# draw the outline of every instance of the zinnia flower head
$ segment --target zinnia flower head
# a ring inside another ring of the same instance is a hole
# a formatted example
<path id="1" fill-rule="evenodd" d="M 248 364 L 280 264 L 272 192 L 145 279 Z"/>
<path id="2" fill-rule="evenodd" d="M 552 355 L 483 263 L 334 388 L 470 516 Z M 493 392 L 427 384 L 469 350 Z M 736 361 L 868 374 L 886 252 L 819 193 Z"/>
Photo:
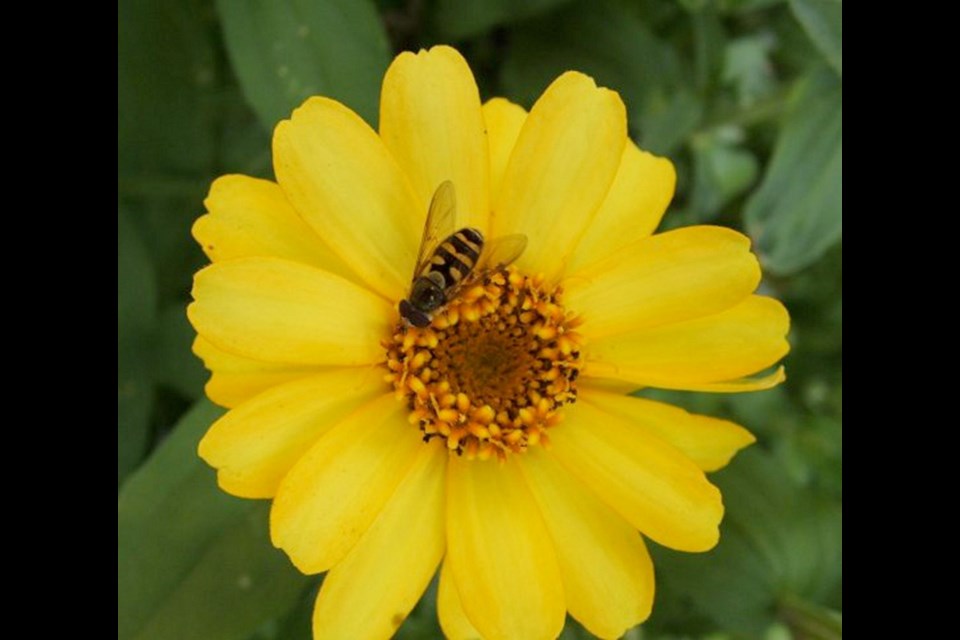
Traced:
<path id="1" fill-rule="evenodd" d="M 237 497 L 272 498 L 271 539 L 305 574 L 328 572 L 317 599 L 313 624 L 316 638 L 389 638 L 439 571 L 438 613 L 449 638 L 556 638 L 568 612 L 598 637 L 615 638 L 650 615 L 655 575 L 643 538 L 682 551 L 705 551 L 716 545 L 723 508 L 720 494 L 704 475 L 723 466 L 754 438 L 738 425 L 625 394 L 640 387 L 730 392 L 768 388 L 783 380 L 782 369 L 754 379 L 787 353 L 788 314 L 776 300 L 754 294 L 761 274 L 746 237 L 725 228 L 698 226 L 652 235 L 675 189 L 672 163 L 639 150 L 629 139 L 621 97 L 581 73 L 566 72 L 550 85 L 529 112 L 500 98 L 482 104 L 470 69 L 457 51 L 441 46 L 396 57 L 383 79 L 379 133 L 334 99 L 311 98 L 275 129 L 273 147 L 276 182 L 231 175 L 215 180 L 193 233 L 213 263 L 196 275 L 189 317 L 198 334 L 194 349 L 212 372 L 206 393 L 230 410 L 203 438 L 198 452 L 218 473 L 219 486 Z M 474 228 L 487 240 L 522 233 L 528 244 L 513 264 L 470 268 L 426 328 L 402 321 L 397 304 L 409 296 L 428 209 L 439 186 L 449 181 L 459 228 Z"/>

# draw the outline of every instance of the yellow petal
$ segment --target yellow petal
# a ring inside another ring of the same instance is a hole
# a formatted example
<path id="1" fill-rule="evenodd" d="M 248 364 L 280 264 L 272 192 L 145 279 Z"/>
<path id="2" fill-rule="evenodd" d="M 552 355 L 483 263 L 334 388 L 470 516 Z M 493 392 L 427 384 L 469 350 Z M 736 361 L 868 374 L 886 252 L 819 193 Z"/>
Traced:
<path id="1" fill-rule="evenodd" d="M 383 393 L 382 371 L 373 367 L 355 368 L 340 368 L 277 386 L 266 391 L 229 412 L 213 424 L 200 443 L 198 453 L 206 462 L 218 470 L 218 481 L 222 489 L 234 495 L 250 498 L 268 498 L 274 495 L 283 477 L 315 441 L 346 416 Z"/>
<path id="2" fill-rule="evenodd" d="M 318 573 L 330 569 L 348 553 L 376 518 L 410 468 L 422 446 L 418 431 L 406 422 L 407 409 L 391 394 L 383 396 L 350 415 L 324 435 L 294 466 L 280 484 L 271 512 L 271 535 L 274 545 L 284 550 L 303 573 Z"/>
<path id="3" fill-rule="evenodd" d="M 193 342 L 193 352 L 202 359 L 206 368 L 211 371 L 211 376 L 205 386 L 205 392 L 212 401 L 224 407 L 231 408 L 269 388 L 322 371 L 320 367 L 299 366 L 271 363 L 235 355 L 219 349 L 198 335 Z"/>
<path id="4" fill-rule="evenodd" d="M 760 267 L 754 255 L 749 252 L 750 240 L 740 233 L 722 227 L 694 226 L 651 236 L 632 244 L 564 280 L 565 302 L 583 317 L 585 322 L 582 331 L 591 341 L 608 335 L 635 331 L 709 315 L 734 306 L 755 290 L 760 280 Z"/>
<path id="5" fill-rule="evenodd" d="M 631 422 L 636 428 L 642 429 L 678 449 L 705 471 L 715 471 L 725 466 L 738 451 L 755 442 L 755 437 L 744 428 L 731 422 L 703 415 L 693 414 L 673 405 L 593 388 L 586 379 L 579 389 L 579 398 L 600 408 L 604 411 Z"/>
<path id="6" fill-rule="evenodd" d="M 624 420 L 601 410 L 588 402 L 579 402 L 567 409 L 564 424 L 551 432 L 552 454 L 573 474 L 578 477 L 605 502 L 637 529 L 662 545 L 684 551 L 704 551 L 713 547 L 719 539 L 718 526 L 724 512 L 720 494 L 692 461 L 675 448 Z"/>
<path id="7" fill-rule="evenodd" d="M 786 380 L 785 368 L 781 365 L 769 373 L 753 377 L 746 377 L 712 383 L 690 384 L 685 386 L 685 390 L 724 393 L 737 393 L 766 390 L 775 387 Z"/>
<path id="8" fill-rule="evenodd" d="M 719 382 L 703 383 L 681 383 L 676 385 L 660 384 L 660 388 L 720 393 L 740 393 L 766 390 L 775 387 L 786 380 L 785 367 L 781 365 L 770 372 L 748 377 L 743 377 Z M 628 394 L 642 388 L 637 384 L 614 378 L 591 375 L 588 368 L 579 378 L 593 388 L 620 394 Z M 602 369 L 604 365 L 597 365 L 594 369 Z"/>
<path id="9" fill-rule="evenodd" d="M 606 196 L 619 166 L 626 139 L 626 118 L 624 106 L 618 94 L 607 89 L 597 87 L 591 78 L 577 72 L 567 72 L 552 83 L 533 107 L 523 126 L 511 156 L 494 209 L 493 228 L 495 236 L 513 233 L 524 233 L 532 240 L 517 264 L 524 271 L 543 274 L 551 281 L 558 281 L 578 241 Z"/>
<path id="10" fill-rule="evenodd" d="M 580 241 L 572 258 L 569 273 L 575 273 L 578 269 L 604 257 L 653 232 L 657 227 L 673 196 L 676 182 L 676 173 L 673 165 L 668 159 L 655 156 L 638 148 L 633 142 L 628 140 L 624 148 L 620 165 L 612 186 L 593 221 Z"/>
<path id="11" fill-rule="evenodd" d="M 788 352 L 789 346 L 785 338 L 789 327 L 789 317 L 784 307 L 776 300 L 760 296 L 750 296 L 738 305 L 716 314 L 683 322 L 615 335 L 588 342 L 584 349 L 586 364 L 583 373 L 588 376 L 619 379 L 643 386 L 685 389 L 702 388 L 704 384 L 724 382 L 755 373 L 772 365 Z"/>
<path id="12" fill-rule="evenodd" d="M 377 518 L 345 558 L 327 574 L 317 599 L 313 617 L 313 638 L 375 639 L 391 637 L 426 589 L 440 562 L 445 547 L 444 510 L 445 468 L 448 452 L 436 441 L 430 445 L 420 447 L 413 465 Z"/>
<path id="13" fill-rule="evenodd" d="M 583 381 L 577 384 L 587 384 L 593 389 L 598 389 L 609 392 L 619 394 L 628 394 L 636 391 L 639 389 L 638 385 L 613 378 L 601 378 L 588 376 L 582 372 L 577 379 Z"/>
<path id="14" fill-rule="evenodd" d="M 381 93 L 380 116 L 380 134 L 383 142 L 409 177 L 417 196 L 418 212 L 425 212 L 436 189 L 444 180 L 451 180 L 455 187 L 458 207 L 457 226 L 473 226 L 487 232 L 489 219 L 488 186 L 488 155 L 479 93 L 470 68 L 459 52 L 448 46 L 436 46 L 415 54 L 406 51 L 396 57 L 385 75 Z"/>
<path id="15" fill-rule="evenodd" d="M 569 612 L 593 634 L 602 638 L 618 639 L 629 629 L 646 619 L 651 611 L 654 594 L 654 576 L 653 565 L 642 539 L 634 527 L 604 504 L 548 454 L 537 447 L 525 454 L 521 465 L 553 540 L 559 563 Z"/>
<path id="16" fill-rule="evenodd" d="M 448 561 L 466 616 L 486 640 L 553 639 L 560 633 L 564 623 L 565 605 L 559 570 L 553 544 L 518 466 L 518 462 L 512 458 L 501 464 L 495 461 L 477 462 L 451 457 L 448 468 L 447 519 Z"/>
<path id="17" fill-rule="evenodd" d="M 383 361 L 384 353 L 379 341 L 390 333 L 390 321 L 396 314 L 385 301 L 371 292 L 328 272 L 305 265 L 274 258 L 246 258 L 213 264 L 197 273 L 194 280 L 193 295 L 195 301 L 188 307 L 188 316 L 197 332 L 220 349 L 251 358 L 280 363 L 330 365 L 360 365 Z"/>
<path id="18" fill-rule="evenodd" d="M 278 185 L 273 182 L 240 175 L 226 175 L 215 180 L 204 203 L 209 213 L 199 218 L 192 228 L 193 235 L 209 258 L 214 261 L 256 256 L 272 256 L 309 264 L 348 278 L 354 277 L 346 266 L 297 214 Z"/>
<path id="19" fill-rule="evenodd" d="M 449 640 L 481 640 L 480 634 L 469 620 L 463 610 L 459 595 L 456 590 L 456 586 L 450 571 L 448 562 L 443 562 L 440 573 L 437 600 L 438 619 L 445 637 Z"/>
<path id="20" fill-rule="evenodd" d="M 274 166 L 278 181 L 289 200 L 304 219 L 368 286 L 392 301 L 402 297 L 408 287 L 426 209 L 420 206 L 406 178 L 375 132 L 357 115 L 336 101 L 319 97 L 308 100 L 294 112 L 291 119 L 279 123 L 275 130 L 273 144 Z"/>
<path id="21" fill-rule="evenodd" d="M 491 202 L 495 202 L 499 194 L 504 174 L 515 145 L 527 116 L 526 109 L 503 98 L 494 98 L 485 103 L 482 108 L 489 146 L 490 164 L 490 196 Z"/>

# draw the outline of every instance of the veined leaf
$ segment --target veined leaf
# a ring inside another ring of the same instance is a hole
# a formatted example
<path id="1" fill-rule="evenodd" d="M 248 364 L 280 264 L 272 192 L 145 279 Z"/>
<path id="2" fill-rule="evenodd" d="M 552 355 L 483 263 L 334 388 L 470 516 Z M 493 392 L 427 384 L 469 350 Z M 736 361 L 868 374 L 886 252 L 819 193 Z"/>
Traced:
<path id="1" fill-rule="evenodd" d="M 817 48 L 832 67 L 842 76 L 842 5 L 841 0 L 790 0 L 789 4 L 793 13 Z"/>
<path id="2" fill-rule="evenodd" d="M 311 578 L 300 575 L 269 541 L 266 502 L 236 499 L 218 490 L 214 473 L 198 457 L 195 450 L 200 437 L 222 410 L 203 400 L 184 416 L 174 431 L 123 487 L 118 500 L 118 637 L 122 640 L 238 640 L 249 636 L 258 626 L 293 607 L 303 589 L 310 584 Z"/>
<path id="3" fill-rule="evenodd" d="M 815 261 L 842 235 L 842 83 L 831 71 L 821 68 L 802 80 L 798 87 L 782 128 L 763 182 L 747 203 L 744 214 L 748 230 L 756 241 L 758 251 L 767 268 L 781 274 L 794 272 Z"/>
<path id="4" fill-rule="evenodd" d="M 779 615 L 779 607 L 797 601 L 830 605 L 839 588 L 842 574 L 842 513 L 839 505 L 796 485 L 770 456 L 755 448 L 740 454 L 730 466 L 712 477 L 723 492 L 726 514 L 722 525 L 720 543 L 713 551 L 699 555 L 680 554 L 654 548 L 658 577 L 663 587 L 657 597 L 692 602 L 695 611 L 705 614 L 723 629 L 750 637 L 761 637 Z M 656 607 L 653 622 L 658 623 Z"/>
<path id="5" fill-rule="evenodd" d="M 267 130 L 271 132 L 278 121 L 286 117 L 309 96 L 322 95 L 338 99 L 358 113 L 371 125 L 376 125 L 380 84 L 389 60 L 387 39 L 373 4 L 365 0 L 218 0 L 217 7 L 222 21 L 228 52 L 245 94 Z"/>
<path id="6" fill-rule="evenodd" d="M 150 345 L 157 321 L 157 291 L 154 268 L 147 251 L 136 229 L 123 209 L 118 211 L 118 483 L 134 468 L 144 455 L 149 434 L 149 422 L 154 398 L 151 372 Z"/>

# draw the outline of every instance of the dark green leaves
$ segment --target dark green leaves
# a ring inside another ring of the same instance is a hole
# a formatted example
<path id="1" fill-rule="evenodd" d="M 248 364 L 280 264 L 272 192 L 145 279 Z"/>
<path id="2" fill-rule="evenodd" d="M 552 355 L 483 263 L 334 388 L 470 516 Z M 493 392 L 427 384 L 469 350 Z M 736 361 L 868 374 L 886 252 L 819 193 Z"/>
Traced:
<path id="1" fill-rule="evenodd" d="M 119 3 L 118 142 L 119 169 L 118 192 L 121 212 L 118 223 L 118 480 L 143 459 L 152 444 L 159 440 L 193 399 L 201 395 L 205 373 L 189 349 L 194 336 L 184 316 L 192 275 L 205 261 L 190 235 L 191 224 L 203 210 L 203 198 L 212 179 L 224 168 L 256 174 L 266 171 L 270 142 L 242 100 L 224 65 L 225 56 L 219 49 L 218 26 L 213 8 L 201 0 L 130 0 Z"/>
<path id="2" fill-rule="evenodd" d="M 758 171 L 757 159 L 741 146 L 742 136 L 734 129 L 721 129 L 694 138 L 691 143 L 694 163 L 694 184 L 691 195 L 690 209 L 696 213 L 698 219 L 705 220 L 711 219 L 734 198 L 747 190 L 755 181 Z"/>
<path id="3" fill-rule="evenodd" d="M 508 23 L 532 16 L 569 1 L 570 0 L 438 0 L 436 10 L 435 20 L 439 31 L 446 38 L 454 40 L 469 36 L 477 35 L 490 28 L 504 23 Z"/>
<path id="4" fill-rule="evenodd" d="M 696 610 L 719 626 L 747 637 L 760 637 L 776 620 L 794 625 L 802 615 L 796 611 L 799 602 L 812 609 L 837 606 L 842 574 L 842 515 L 839 506 L 796 484 L 772 458 L 758 449 L 752 449 L 739 455 L 731 466 L 713 477 L 723 491 L 726 514 L 718 547 L 704 555 L 687 555 L 656 549 L 656 562 L 664 587 L 658 598 L 686 598 Z M 670 627 L 672 623 L 661 618 L 655 622 Z"/>
<path id="5" fill-rule="evenodd" d="M 155 276 L 146 248 L 127 214 L 121 209 L 118 214 L 118 482 L 135 467 L 145 453 L 149 434 L 149 422 L 154 400 L 150 359 L 147 354 L 152 353 L 151 342 L 156 329 L 157 295 Z"/>
<path id="6" fill-rule="evenodd" d="M 751 235 L 756 239 L 758 252 L 767 268 L 778 273 L 793 272 L 810 264 L 842 236 L 842 84 L 833 73 L 824 69 L 815 71 L 801 81 L 794 95 L 763 182 L 747 203 L 744 215 Z"/>
<path id="7" fill-rule="evenodd" d="M 286 117 L 309 96 L 324 95 L 337 99 L 348 105 L 370 123 L 376 124 L 380 81 L 389 61 L 387 41 L 373 4 L 365 0 L 218 0 L 217 5 L 223 25 L 228 51 L 245 93 L 267 130 L 272 130 L 278 121 Z"/>
<path id="8" fill-rule="evenodd" d="M 242 500 L 227 496 L 216 487 L 215 474 L 196 456 L 196 446 L 203 433 L 222 411 L 203 400 L 182 419 L 173 433 L 142 468 L 125 484 L 118 501 L 118 637 L 122 640 L 162 638 L 221 640 L 243 639 L 269 619 L 290 609 L 312 579 L 299 574 L 269 542 L 266 502 Z"/>
<path id="9" fill-rule="evenodd" d="M 529 107 L 550 82 L 567 69 L 575 69 L 590 74 L 602 85 L 616 88 L 625 100 L 630 118 L 641 112 L 645 100 L 660 88 L 673 86 L 679 82 L 680 70 L 676 52 L 657 38 L 637 15 L 625 6 L 609 0 L 570 4 L 538 21 L 523 23 L 517 29 L 502 70 L 502 80 L 505 91 L 513 99 Z"/>
<path id="10" fill-rule="evenodd" d="M 120 170 L 124 177 L 141 176 L 161 170 L 172 177 L 199 170 L 209 170 L 213 161 L 215 139 L 212 126 L 216 118 L 216 52 L 211 42 L 210 31 L 215 26 L 207 19 L 200 3 L 189 0 L 127 0 L 118 4 L 118 126 Z"/>
<path id="11" fill-rule="evenodd" d="M 831 66 L 835 69 L 837 73 L 842 75 L 842 5 L 841 0 L 790 0 L 790 7 L 798 21 L 802 24 L 807 34 Z"/>

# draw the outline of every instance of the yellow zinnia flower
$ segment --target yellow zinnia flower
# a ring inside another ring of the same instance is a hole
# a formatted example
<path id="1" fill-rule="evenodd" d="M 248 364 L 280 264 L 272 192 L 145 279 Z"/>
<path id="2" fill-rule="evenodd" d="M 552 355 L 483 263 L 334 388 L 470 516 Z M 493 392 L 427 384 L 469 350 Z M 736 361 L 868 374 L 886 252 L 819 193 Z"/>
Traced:
<path id="1" fill-rule="evenodd" d="M 304 573 L 328 572 L 315 605 L 314 632 L 317 638 L 389 638 L 441 568 L 437 611 L 449 638 L 530 639 L 557 637 L 568 612 L 597 636 L 614 638 L 650 615 L 654 593 L 653 567 L 641 534 L 672 549 L 701 552 L 715 546 L 723 510 L 720 494 L 703 473 L 720 468 L 755 438 L 737 425 L 624 394 L 639 387 L 723 391 L 760 390 L 783 380 L 782 370 L 754 380 L 746 377 L 774 365 L 787 351 L 788 314 L 777 301 L 754 294 L 761 274 L 746 237 L 729 229 L 701 226 L 652 235 L 675 189 L 672 163 L 640 150 L 629 140 L 621 97 L 581 73 L 566 72 L 550 85 L 529 112 L 500 98 L 481 103 L 472 73 L 458 51 L 442 46 L 396 57 L 383 81 L 379 134 L 344 105 L 327 98 L 310 98 L 274 131 L 273 153 L 277 182 L 228 175 L 215 181 L 193 233 L 214 263 L 196 274 L 189 317 L 198 334 L 194 349 L 212 372 L 206 393 L 231 410 L 211 427 L 198 448 L 226 492 L 247 498 L 272 498 L 271 538 Z M 408 327 L 398 315 L 398 303 L 410 295 L 411 279 L 431 197 L 446 180 L 454 186 L 459 226 L 476 228 L 487 238 L 524 233 L 529 245 L 510 268 L 477 269 L 427 328 Z"/>

